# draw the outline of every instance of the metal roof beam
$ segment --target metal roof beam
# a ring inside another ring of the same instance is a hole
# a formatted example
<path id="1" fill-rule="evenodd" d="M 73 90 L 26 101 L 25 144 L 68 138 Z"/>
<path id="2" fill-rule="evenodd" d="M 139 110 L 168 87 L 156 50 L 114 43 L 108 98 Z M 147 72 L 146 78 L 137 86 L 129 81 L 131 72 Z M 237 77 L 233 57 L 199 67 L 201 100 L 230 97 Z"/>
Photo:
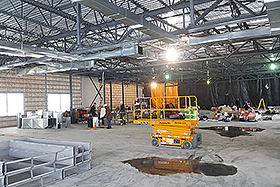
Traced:
<path id="1" fill-rule="evenodd" d="M 143 14 L 153 15 L 157 15 L 169 12 L 172 10 L 176 10 L 188 7 L 190 7 L 190 2 L 185 0 L 182 0 L 170 6 L 164 7 L 159 9 L 148 11 L 150 12 L 146 12 Z M 194 5 L 196 5 L 204 3 L 214 1 L 212 0 L 195 0 L 194 3 Z"/>
<path id="2" fill-rule="evenodd" d="M 251 14 L 254 15 L 255 15 L 257 14 L 245 5 L 239 1 L 237 0 L 232 0 L 238 4 Z"/>
<path id="3" fill-rule="evenodd" d="M 25 21 L 37 24 L 41 26 L 43 26 L 50 29 L 55 30 L 63 31 L 65 30 L 54 26 L 52 26 L 50 25 L 36 20 L 31 18 L 28 18 L 24 16 L 17 14 L 12 13 L 4 10 L 0 9 L 0 13 L 14 17 L 19 18 Z"/>
<path id="4" fill-rule="evenodd" d="M 1 24 L 0 25 L 0 30 L 3 30 L 1 29 L 15 33 L 23 34 L 34 37 L 39 37 L 39 34 L 24 30 L 22 30 L 19 28 L 14 27 Z M 20 41 L 19 37 L 18 40 Z"/>
<path id="5" fill-rule="evenodd" d="M 76 36 L 77 30 L 72 30 L 74 31 L 69 31 L 52 36 L 44 37 L 41 38 L 37 40 L 27 43 L 31 45 L 40 43 L 42 41 L 50 41 L 60 39 L 66 37 Z M 109 27 L 117 25 L 117 22 L 115 21 L 109 21 L 111 22 L 103 23 L 101 24 L 88 26 L 81 29 L 81 33 L 85 33 L 85 32 L 99 29 L 108 25 Z"/>
<path id="6" fill-rule="evenodd" d="M 37 1 L 31 0 L 19 0 L 21 1 L 32 5 L 36 7 L 40 8 L 44 10 L 58 15 L 64 18 L 74 21 L 76 24 L 77 19 L 77 16 L 72 15 L 53 7 Z M 81 20 L 81 24 L 85 25 L 89 25 L 93 26 L 95 25 L 91 23 L 85 20 L 84 21 L 81 17 L 80 22 Z"/>
<path id="7" fill-rule="evenodd" d="M 30 4 L 34 6 L 42 9 L 49 12 L 54 13 L 62 17 L 66 18 L 75 22 L 76 22 L 76 16 L 74 16 L 51 6 L 49 6 L 43 3 L 37 1 L 31 0 L 19 0 L 21 1 L 25 3 L 26 3 Z"/>
<path id="8" fill-rule="evenodd" d="M 190 26 L 186 28 L 188 29 L 181 29 L 174 32 L 174 34 L 192 33 L 198 32 L 206 30 L 215 28 L 216 27 L 227 25 L 231 25 L 231 24 L 247 22 L 251 20 L 257 20 L 264 19 L 268 18 L 266 14 L 260 15 L 247 15 L 249 14 L 235 18 L 225 19 L 214 22 L 212 22 L 206 23 L 202 25 Z"/>
<path id="9" fill-rule="evenodd" d="M 103 13 L 105 15 L 119 22 L 130 26 L 135 25 L 139 25 L 139 28 L 135 28 L 138 30 L 154 38 L 164 38 L 169 42 L 176 42 L 176 36 L 165 31 L 150 22 L 149 22 L 141 16 L 134 14 L 125 8 L 119 7 L 113 4 L 103 0 L 73 0 L 73 2 L 78 2 L 86 6 Z"/>
<path id="10" fill-rule="evenodd" d="M 205 18 L 206 15 L 210 12 L 217 7 L 218 4 L 222 2 L 222 0 L 216 0 L 210 7 L 201 14 L 198 18 L 194 20 L 194 24 L 196 24 L 201 20 L 204 18 Z"/>
<path id="11" fill-rule="evenodd" d="M 58 9 L 63 10 L 71 8 L 76 6 L 76 3 L 71 3 L 63 5 L 57 7 Z"/>

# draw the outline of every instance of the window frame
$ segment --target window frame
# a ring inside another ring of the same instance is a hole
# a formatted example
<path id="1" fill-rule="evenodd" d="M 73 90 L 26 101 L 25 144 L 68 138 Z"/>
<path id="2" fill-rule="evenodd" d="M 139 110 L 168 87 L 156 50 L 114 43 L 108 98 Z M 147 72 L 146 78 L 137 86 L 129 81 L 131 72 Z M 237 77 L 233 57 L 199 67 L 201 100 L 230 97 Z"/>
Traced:
<path id="1" fill-rule="evenodd" d="M 1 95 L 5 95 L 5 115 L 1 115 L 0 113 L 0 118 L 7 117 L 12 117 L 17 116 L 17 115 L 19 112 L 19 111 L 15 114 L 9 115 L 10 111 L 9 113 L 9 95 L 20 94 L 22 97 L 22 111 L 20 111 L 21 114 L 23 115 L 25 111 L 24 106 L 24 93 L 0 93 Z M 2 102 L 1 104 L 0 108 L 2 106 Z"/>

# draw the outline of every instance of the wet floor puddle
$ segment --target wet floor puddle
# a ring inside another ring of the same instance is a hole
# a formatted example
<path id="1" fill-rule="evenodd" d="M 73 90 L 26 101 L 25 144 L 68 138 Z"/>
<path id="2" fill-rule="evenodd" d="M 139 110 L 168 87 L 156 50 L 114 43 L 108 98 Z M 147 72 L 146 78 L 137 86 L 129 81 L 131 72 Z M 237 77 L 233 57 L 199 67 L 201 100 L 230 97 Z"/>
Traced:
<path id="1" fill-rule="evenodd" d="M 160 175 L 164 176 L 169 175 L 181 173 L 190 173 L 203 174 L 207 176 L 224 176 L 233 175 L 237 173 L 237 168 L 233 166 L 229 166 L 224 164 L 208 163 L 201 162 L 201 157 L 195 158 L 194 159 L 192 155 L 187 159 L 168 159 L 157 157 L 152 157 L 140 158 L 124 161 L 122 163 L 129 164 L 133 167 L 135 167 L 138 171 L 154 175 Z"/>
<path id="2" fill-rule="evenodd" d="M 230 137 L 231 138 L 243 135 L 244 136 L 252 136 L 250 132 L 259 132 L 264 130 L 266 129 L 251 127 L 243 127 L 225 126 L 214 126 L 210 127 L 201 127 L 198 129 L 210 130 L 214 130 L 218 132 L 216 133 L 222 136 Z"/>

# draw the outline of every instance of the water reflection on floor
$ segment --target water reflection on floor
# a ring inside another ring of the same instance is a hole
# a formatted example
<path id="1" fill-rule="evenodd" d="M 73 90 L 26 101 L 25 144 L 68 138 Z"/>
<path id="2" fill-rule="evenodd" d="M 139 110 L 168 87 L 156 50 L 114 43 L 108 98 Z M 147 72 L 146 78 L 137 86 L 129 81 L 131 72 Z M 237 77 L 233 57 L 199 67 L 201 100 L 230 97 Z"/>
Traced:
<path id="1" fill-rule="evenodd" d="M 129 164 L 133 167 L 135 167 L 138 171 L 150 174 L 157 175 L 168 175 L 180 173 L 192 173 L 203 174 L 207 176 L 224 176 L 233 175 L 237 173 L 237 168 L 233 166 L 229 166 L 224 164 L 208 163 L 201 162 L 201 158 L 200 157 L 194 158 L 194 156 L 191 156 L 187 159 L 168 159 L 157 157 L 152 157 L 140 158 L 124 161 L 122 162 Z"/>
<path id="2" fill-rule="evenodd" d="M 200 127 L 199 129 L 209 130 L 213 130 L 217 131 L 217 134 L 221 134 L 219 135 L 229 137 L 231 138 L 236 137 L 241 135 L 245 136 L 249 136 L 253 135 L 248 132 L 257 132 L 265 130 L 265 129 L 253 127 L 244 127 L 226 126 L 213 126 L 211 127 Z"/>

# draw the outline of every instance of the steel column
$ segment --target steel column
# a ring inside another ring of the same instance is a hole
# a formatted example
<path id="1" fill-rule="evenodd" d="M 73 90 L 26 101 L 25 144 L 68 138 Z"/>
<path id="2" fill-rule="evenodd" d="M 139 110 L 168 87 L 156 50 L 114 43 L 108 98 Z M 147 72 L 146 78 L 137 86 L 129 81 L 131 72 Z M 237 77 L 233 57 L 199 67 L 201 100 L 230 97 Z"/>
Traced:
<path id="1" fill-rule="evenodd" d="M 73 92 L 72 77 L 72 72 L 69 73 L 69 77 L 70 91 L 70 115 L 72 120 L 71 121 L 71 122 L 74 121 L 73 118 L 74 117 L 73 114 Z"/>
<path id="2" fill-rule="evenodd" d="M 81 4 L 77 3 L 77 22 L 76 20 L 77 28 L 77 45 L 80 46 L 81 44 L 81 32 L 80 34 L 81 29 L 81 25 L 80 21 L 81 15 Z"/>
<path id="3" fill-rule="evenodd" d="M 164 82 L 164 95 L 166 98 L 166 82 Z"/>
<path id="4" fill-rule="evenodd" d="M 47 95 L 48 97 L 47 90 L 47 73 L 45 73 L 45 108 L 47 111 L 48 107 L 48 102 Z"/>
<path id="5" fill-rule="evenodd" d="M 183 27 L 185 30 L 185 8 L 182 9 L 183 13 Z"/>
<path id="6" fill-rule="evenodd" d="M 111 110 L 113 108 L 112 103 L 112 82 L 110 80 L 110 102 Z"/>
<path id="7" fill-rule="evenodd" d="M 191 25 L 194 25 L 194 0 L 190 0 L 190 17 Z"/>
<path id="8" fill-rule="evenodd" d="M 102 80 L 103 94 L 103 105 L 104 105 L 106 100 L 105 99 L 105 72 L 102 72 Z"/>
<path id="9" fill-rule="evenodd" d="M 166 97 L 166 86 L 166 82 L 164 82 L 164 97 Z M 167 103 L 166 102 L 166 98 L 164 100 L 164 107 L 165 107 Z"/>
<path id="10" fill-rule="evenodd" d="M 124 84 L 122 80 L 122 101 L 124 105 Z"/>
<path id="11" fill-rule="evenodd" d="M 138 83 L 136 83 L 136 96 L 137 98 L 139 94 L 138 93 Z"/>

